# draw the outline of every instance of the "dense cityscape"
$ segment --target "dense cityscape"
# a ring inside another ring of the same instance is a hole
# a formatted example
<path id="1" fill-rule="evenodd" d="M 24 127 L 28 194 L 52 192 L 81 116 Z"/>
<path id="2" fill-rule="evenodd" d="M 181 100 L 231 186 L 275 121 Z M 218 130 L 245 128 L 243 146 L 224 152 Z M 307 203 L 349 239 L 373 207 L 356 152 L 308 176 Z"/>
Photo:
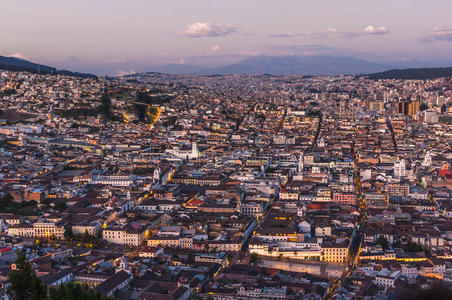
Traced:
<path id="1" fill-rule="evenodd" d="M 62 299 L 63 287 L 83 286 L 94 299 L 385 299 L 447 288 L 452 282 L 452 78 L 423 80 L 371 79 L 357 76 L 187 75 L 168 75 L 157 73 L 141 73 L 116 77 L 83 78 L 71 76 L 8 71 L 0 71 L 0 276 L 2 297 L 9 300 L 17 285 L 12 278 L 22 264 L 30 266 L 29 278 L 50 289 L 49 299 Z"/>

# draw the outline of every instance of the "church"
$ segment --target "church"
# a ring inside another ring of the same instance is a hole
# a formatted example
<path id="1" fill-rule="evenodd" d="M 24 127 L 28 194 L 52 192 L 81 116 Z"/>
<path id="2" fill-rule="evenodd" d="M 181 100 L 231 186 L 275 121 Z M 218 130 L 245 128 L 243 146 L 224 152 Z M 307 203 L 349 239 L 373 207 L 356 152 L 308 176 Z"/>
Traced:
<path id="1" fill-rule="evenodd" d="M 181 159 L 192 159 L 200 157 L 200 153 L 196 142 L 193 142 L 190 147 L 186 145 L 180 148 L 179 147 L 175 147 L 171 149 L 166 149 L 166 153 Z"/>

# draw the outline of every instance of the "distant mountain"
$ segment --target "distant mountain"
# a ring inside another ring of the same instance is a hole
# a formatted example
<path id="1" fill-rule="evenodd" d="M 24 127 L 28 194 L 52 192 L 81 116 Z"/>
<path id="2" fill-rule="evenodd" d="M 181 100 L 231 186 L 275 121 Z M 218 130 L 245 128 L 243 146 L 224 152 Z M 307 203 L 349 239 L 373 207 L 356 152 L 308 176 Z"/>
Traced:
<path id="1" fill-rule="evenodd" d="M 438 59 L 426 61 L 414 60 L 395 61 L 379 63 L 351 57 L 322 55 L 300 56 L 233 56 L 225 58 L 223 56 L 187 57 L 184 63 L 174 63 L 163 65 L 149 65 L 145 62 L 123 59 L 104 61 L 83 61 L 73 55 L 62 61 L 51 63 L 58 69 L 66 69 L 74 71 L 101 75 L 119 76 L 137 73 L 153 72 L 171 74 L 192 74 L 213 75 L 218 74 L 222 75 L 229 74 L 256 74 L 289 75 L 295 74 L 308 75 L 333 75 L 348 74 L 352 75 L 371 74 L 392 69 L 421 68 L 439 67 L 452 65 L 452 59 Z"/>
<path id="2" fill-rule="evenodd" d="M 328 75 L 351 74 L 363 74 L 387 70 L 388 66 L 381 64 L 354 58 L 348 57 L 320 56 L 284 56 L 280 57 L 268 56 L 252 56 L 238 63 L 216 69 L 213 73 L 226 74 L 240 73 L 259 74 L 288 75 L 296 74 L 311 75 Z"/>
<path id="3" fill-rule="evenodd" d="M 78 70 L 79 66 L 83 63 L 77 57 L 73 56 L 69 56 L 61 62 L 57 63 L 56 65 L 57 67 L 65 69 Z"/>
<path id="4" fill-rule="evenodd" d="M 70 76 L 85 77 L 97 78 L 95 75 L 83 73 L 73 72 L 65 70 L 59 70 L 53 67 L 48 66 L 34 63 L 27 60 L 22 59 L 13 57 L 0 56 L 0 70 L 19 71 L 24 71 L 32 73 L 51 74 L 57 74 Z"/>
<path id="5" fill-rule="evenodd" d="M 189 74 L 261 74 L 284 75 L 302 74 L 303 75 L 328 75 L 351 74 L 365 74 L 387 70 L 392 67 L 386 65 L 350 57 L 320 56 L 283 56 L 279 57 L 273 56 L 252 56 L 237 63 L 215 68 L 206 68 L 180 64 L 150 67 L 147 71 L 166 73 L 172 74 L 176 73 Z"/>
<path id="6" fill-rule="evenodd" d="M 394 69 L 383 72 L 366 75 L 368 78 L 376 80 L 381 79 L 398 79 L 419 80 L 439 78 L 444 77 L 448 77 L 452 76 L 452 67 L 445 68 L 422 68 L 400 69 Z"/>
<path id="7" fill-rule="evenodd" d="M 201 67 L 182 64 L 169 64 L 165 65 L 148 67 L 143 71 L 148 71 L 160 73 L 173 74 L 209 74 L 211 69 L 205 67 Z"/>

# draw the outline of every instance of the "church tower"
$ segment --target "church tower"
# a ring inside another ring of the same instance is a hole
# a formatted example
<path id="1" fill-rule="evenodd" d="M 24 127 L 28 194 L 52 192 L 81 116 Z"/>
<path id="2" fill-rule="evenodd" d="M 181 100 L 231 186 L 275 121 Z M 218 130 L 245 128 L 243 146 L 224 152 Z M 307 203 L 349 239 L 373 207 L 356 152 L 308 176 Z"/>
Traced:
<path id="1" fill-rule="evenodd" d="M 153 183 L 161 181 L 160 180 L 160 168 L 158 167 L 154 169 L 153 178 Z"/>
<path id="2" fill-rule="evenodd" d="M 425 154 L 424 160 L 422 164 L 422 165 L 426 167 L 430 167 L 432 164 L 432 157 L 430 151 L 427 151 L 426 156 Z"/>
<path id="3" fill-rule="evenodd" d="M 303 155 L 300 154 L 300 156 L 298 160 L 298 173 L 302 173 L 304 168 L 304 159 Z"/>
<path id="4" fill-rule="evenodd" d="M 192 145 L 192 150 L 191 157 L 194 158 L 198 158 L 199 156 L 199 152 L 198 147 L 196 142 L 193 142 Z"/>

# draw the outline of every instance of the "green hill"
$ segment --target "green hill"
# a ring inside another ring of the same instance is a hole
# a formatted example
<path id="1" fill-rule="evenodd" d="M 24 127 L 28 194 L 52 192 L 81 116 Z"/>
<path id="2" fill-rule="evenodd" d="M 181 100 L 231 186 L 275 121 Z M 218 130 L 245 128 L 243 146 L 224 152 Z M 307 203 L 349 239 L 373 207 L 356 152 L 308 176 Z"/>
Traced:
<path id="1" fill-rule="evenodd" d="M 400 69 L 402 70 L 396 69 L 390 70 L 383 72 L 376 73 L 365 75 L 369 78 L 374 80 L 383 79 L 394 79 L 417 80 L 433 79 L 435 78 L 448 77 L 452 76 L 452 67 L 448 67 L 446 68 L 422 68 Z"/>

